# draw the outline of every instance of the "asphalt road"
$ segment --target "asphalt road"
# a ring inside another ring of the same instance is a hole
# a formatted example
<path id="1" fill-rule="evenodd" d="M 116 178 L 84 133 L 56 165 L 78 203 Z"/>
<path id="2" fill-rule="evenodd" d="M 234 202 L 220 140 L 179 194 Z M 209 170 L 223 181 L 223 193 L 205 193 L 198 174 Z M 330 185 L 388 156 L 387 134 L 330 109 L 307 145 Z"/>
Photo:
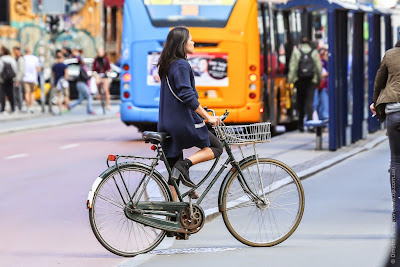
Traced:
<path id="1" fill-rule="evenodd" d="M 297 230 L 289 239 L 277 246 L 269 248 L 253 248 L 245 246 L 234 239 L 225 228 L 221 216 L 206 225 L 198 234 L 191 236 L 188 241 L 175 241 L 171 247 L 152 252 L 156 254 L 138 256 L 127 262 L 122 266 L 175 266 L 179 262 L 192 266 L 269 266 L 278 267 L 307 266 L 376 267 L 382 266 L 389 254 L 391 235 L 391 205 L 389 176 L 387 172 L 389 159 L 388 144 L 386 140 L 383 144 L 372 150 L 362 153 L 331 168 L 315 175 L 303 181 L 306 198 L 306 206 L 303 219 Z"/>
<path id="2" fill-rule="evenodd" d="M 149 145 L 141 142 L 141 134 L 132 127 L 127 127 L 118 120 L 108 120 L 4 135 L 0 135 L 0 238 L 0 266 L 131 266 L 139 264 L 146 266 L 167 266 L 182 262 L 195 266 L 217 266 L 228 264 L 234 266 L 380 266 L 386 255 L 390 239 L 390 195 L 387 171 L 389 158 L 387 142 L 372 150 L 358 155 L 304 181 L 306 197 L 306 208 L 303 220 L 298 229 L 290 239 L 276 247 L 259 249 L 246 247 L 230 236 L 220 217 L 206 224 L 203 230 L 186 241 L 175 241 L 171 238 L 166 238 L 164 244 L 165 249 L 157 248 L 156 254 L 150 254 L 128 259 L 115 256 L 104 249 L 95 238 L 90 228 L 86 206 L 87 194 L 94 180 L 106 167 L 106 156 L 111 153 L 153 155 Z"/>
<path id="3" fill-rule="evenodd" d="M 91 231 L 86 206 L 87 193 L 96 178 L 106 167 L 106 156 L 111 153 L 140 153 L 144 155 L 154 155 L 148 145 L 141 141 L 141 136 L 135 128 L 126 126 L 118 120 L 107 121 L 79 124 L 18 133 L 0 136 L 0 212 L 1 216 L 0 225 L 0 266 L 56 266 L 60 264 L 66 266 L 111 266 L 119 264 L 127 260 L 109 253 L 98 242 Z"/>

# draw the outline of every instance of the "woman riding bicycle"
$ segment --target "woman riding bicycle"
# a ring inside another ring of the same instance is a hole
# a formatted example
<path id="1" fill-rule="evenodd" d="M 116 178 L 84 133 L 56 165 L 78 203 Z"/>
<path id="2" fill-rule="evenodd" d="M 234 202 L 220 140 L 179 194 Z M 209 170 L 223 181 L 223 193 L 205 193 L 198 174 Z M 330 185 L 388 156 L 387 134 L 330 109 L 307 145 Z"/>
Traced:
<path id="1" fill-rule="evenodd" d="M 205 119 L 214 126 L 221 123 L 220 117 L 210 115 L 200 104 L 198 100 L 199 96 L 196 90 L 195 85 L 194 76 L 190 65 L 187 61 L 187 54 L 192 54 L 194 51 L 194 43 L 188 29 L 184 27 L 176 27 L 169 32 L 165 45 L 157 65 L 159 69 L 159 73 L 161 80 L 158 131 L 162 132 L 166 132 L 172 137 L 162 143 L 162 147 L 165 152 L 169 165 L 174 167 L 173 174 L 178 173 L 180 177 L 172 177 L 181 179 L 183 184 L 189 187 L 195 187 L 189 176 L 189 168 L 193 165 L 219 157 L 223 151 L 222 143 L 209 131 L 203 119 Z M 193 147 L 197 147 L 201 149 L 187 158 L 183 159 L 183 149 L 187 149 Z M 175 191 L 174 187 L 170 186 L 175 196 Z M 171 184 L 171 177 L 168 183 Z"/>
<path id="2" fill-rule="evenodd" d="M 103 48 L 99 48 L 97 52 L 98 53 L 93 63 L 92 70 L 94 73 L 98 73 L 95 75 L 96 79 L 97 87 L 100 88 L 101 84 L 103 84 L 103 88 L 105 95 L 106 102 L 106 106 L 107 110 L 111 110 L 110 103 L 110 93 L 109 89 L 110 85 L 110 80 L 107 76 L 106 74 L 111 70 L 111 67 L 110 62 L 108 58 L 105 54 L 105 52 Z"/>

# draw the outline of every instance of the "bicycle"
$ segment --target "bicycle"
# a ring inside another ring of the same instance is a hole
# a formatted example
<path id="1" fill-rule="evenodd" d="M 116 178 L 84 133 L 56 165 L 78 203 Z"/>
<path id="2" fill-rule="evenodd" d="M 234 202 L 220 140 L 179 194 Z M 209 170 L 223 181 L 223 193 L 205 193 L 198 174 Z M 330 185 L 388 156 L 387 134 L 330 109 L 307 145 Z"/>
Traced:
<path id="1" fill-rule="evenodd" d="M 229 231 L 235 238 L 244 244 L 256 247 L 267 247 L 276 245 L 284 241 L 295 231 L 301 220 L 304 210 L 304 192 L 300 180 L 292 169 L 283 163 L 273 159 L 260 158 L 256 152 L 255 144 L 270 141 L 270 123 L 258 123 L 249 125 L 233 126 L 222 125 L 214 127 L 218 137 L 222 142 L 228 157 L 195 203 L 191 200 L 197 199 L 194 192 L 207 180 L 215 169 L 220 158 L 215 159 L 213 165 L 197 186 L 181 194 L 176 181 L 172 178 L 172 183 L 177 193 L 178 201 L 174 203 L 172 194 L 165 178 L 156 168 L 160 159 L 164 161 L 169 177 L 171 176 L 171 171 L 160 143 L 168 138 L 167 133 L 153 132 L 143 132 L 143 139 L 152 145 L 151 149 L 158 153 L 156 157 L 149 157 L 129 155 L 109 155 L 107 159 L 108 169 L 97 178 L 89 192 L 87 203 L 91 228 L 98 241 L 109 251 L 120 256 L 130 257 L 151 251 L 160 244 L 167 232 L 175 234 L 185 239 L 201 230 L 206 218 L 200 204 L 222 173 L 231 165 L 220 187 L 218 199 L 218 208 Z M 244 157 L 242 145 L 253 144 L 254 154 Z M 230 147 L 237 144 L 243 158 L 239 161 L 236 160 Z M 150 165 L 139 162 L 137 160 L 152 160 Z M 120 158 L 135 160 L 119 163 Z M 229 113 L 227 110 L 221 118 L 225 120 Z M 188 196 L 188 202 L 183 201 Z M 114 162 L 113 167 L 108 164 Z"/>

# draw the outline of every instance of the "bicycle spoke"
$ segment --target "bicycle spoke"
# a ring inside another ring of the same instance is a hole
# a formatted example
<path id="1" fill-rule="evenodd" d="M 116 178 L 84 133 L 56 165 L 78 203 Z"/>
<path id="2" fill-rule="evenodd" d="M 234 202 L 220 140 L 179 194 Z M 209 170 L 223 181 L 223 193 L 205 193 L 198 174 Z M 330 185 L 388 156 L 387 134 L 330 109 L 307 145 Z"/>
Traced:
<path id="1" fill-rule="evenodd" d="M 264 246 L 270 246 L 278 244 L 290 236 L 296 228 L 301 219 L 303 211 L 303 206 L 301 186 L 298 180 L 287 168 L 276 161 L 267 159 L 259 159 L 259 169 L 256 160 L 248 163 L 241 167 L 245 179 L 252 188 L 251 189 L 258 198 L 253 201 L 249 200 L 248 194 L 242 189 L 241 180 L 237 174 L 230 179 L 224 192 L 223 207 L 223 219 L 227 222 L 228 230 L 240 241 L 247 245 Z"/>
<path id="2" fill-rule="evenodd" d="M 104 247 L 118 255 L 131 256 L 150 250 L 159 244 L 165 235 L 163 231 L 149 227 L 131 220 L 127 218 L 124 211 L 125 207 L 124 201 L 130 201 L 129 193 L 138 192 L 135 199 L 137 201 L 169 201 L 168 189 L 157 178 L 148 176 L 149 170 L 134 164 L 126 164 L 119 169 L 120 173 L 116 170 L 105 177 L 96 190 L 90 216 L 92 227 L 96 236 Z M 121 195 L 117 188 L 121 188 L 123 195 L 123 199 L 121 199 Z M 155 215 L 147 215 L 145 216 L 159 217 Z M 139 197 L 140 192 L 143 192 L 142 197 Z M 122 179 L 126 182 L 124 186 Z M 141 183 L 142 178 L 146 180 Z"/>
<path id="3" fill-rule="evenodd" d="M 107 197 L 103 196 L 99 194 L 98 197 L 106 202 L 108 202 L 110 204 L 123 209 L 125 207 L 120 203 L 118 203 L 118 202 Z"/>

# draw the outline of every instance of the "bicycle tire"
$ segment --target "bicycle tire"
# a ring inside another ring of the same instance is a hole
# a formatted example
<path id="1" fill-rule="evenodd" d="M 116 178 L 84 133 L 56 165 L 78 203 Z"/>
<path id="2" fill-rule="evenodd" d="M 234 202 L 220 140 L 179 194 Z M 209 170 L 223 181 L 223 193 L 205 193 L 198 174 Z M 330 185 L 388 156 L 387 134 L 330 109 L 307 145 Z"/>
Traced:
<path id="1" fill-rule="evenodd" d="M 257 168 L 257 161 L 254 159 L 242 163 L 240 167 L 250 189 L 254 192 L 258 192 L 260 199 L 264 195 L 270 203 L 264 206 L 262 202 L 257 203 L 251 200 L 249 196 L 245 193 L 239 182 L 239 172 L 237 171 L 228 178 L 226 185 L 222 192 L 222 214 L 224 222 L 230 233 L 239 241 L 249 246 L 260 247 L 268 247 L 276 245 L 282 242 L 292 235 L 298 226 L 302 218 L 304 211 L 304 191 L 300 181 L 295 172 L 286 165 L 276 160 L 263 158 L 259 160 L 259 168 Z M 258 175 L 260 171 L 264 186 L 260 186 Z M 276 214 L 281 208 L 284 214 Z M 282 201 L 282 204 L 275 203 L 275 200 Z M 293 194 L 294 195 L 290 200 L 289 197 Z M 276 221 L 276 218 L 284 220 Z M 286 229 L 280 231 L 281 227 Z M 264 187 L 264 191 L 259 190 Z M 289 224 L 286 219 L 290 219 Z M 295 201 L 295 203 L 288 202 Z"/>
<path id="2" fill-rule="evenodd" d="M 119 186 L 123 194 L 125 200 L 130 200 L 123 184 L 117 168 L 114 166 L 100 176 L 102 180 L 94 193 L 92 206 L 89 210 L 89 216 L 90 224 L 94 234 L 99 242 L 109 251 L 117 255 L 127 257 L 132 257 L 150 251 L 159 245 L 165 236 L 165 231 L 146 226 L 135 222 L 126 217 L 124 211 L 124 204 L 116 186 Z M 146 165 L 138 163 L 123 163 L 118 166 L 120 171 L 130 192 L 134 192 L 140 180 L 146 178 L 150 173 L 150 167 Z M 152 190 L 146 190 L 141 199 L 145 201 L 171 201 L 172 197 L 170 190 L 161 176 L 154 173 L 146 187 Z"/>

